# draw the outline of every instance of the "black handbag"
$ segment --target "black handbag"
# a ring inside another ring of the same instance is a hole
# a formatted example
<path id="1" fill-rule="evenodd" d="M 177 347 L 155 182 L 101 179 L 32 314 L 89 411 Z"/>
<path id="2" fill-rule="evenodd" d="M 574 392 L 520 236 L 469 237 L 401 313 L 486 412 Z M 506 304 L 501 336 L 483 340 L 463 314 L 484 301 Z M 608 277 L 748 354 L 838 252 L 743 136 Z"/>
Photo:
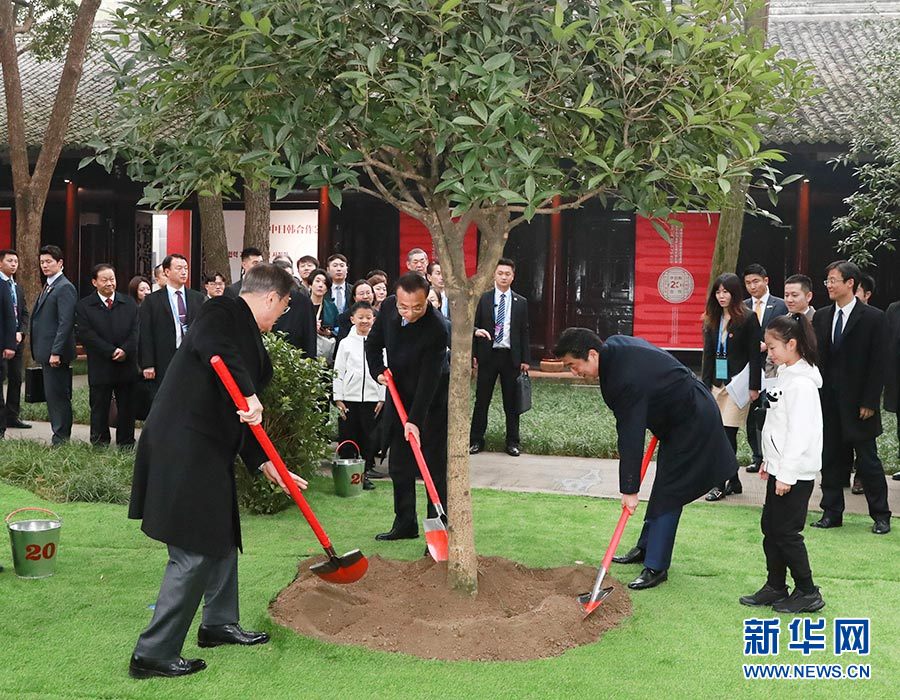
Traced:
<path id="1" fill-rule="evenodd" d="M 526 412 L 532 408 L 532 384 L 528 372 L 521 372 L 516 381 L 518 413 L 521 414 Z"/>
<path id="2" fill-rule="evenodd" d="M 34 367 L 29 367 L 25 369 L 25 399 L 26 403 L 41 403 L 46 401 L 43 379 L 42 367 L 36 366 Z"/>

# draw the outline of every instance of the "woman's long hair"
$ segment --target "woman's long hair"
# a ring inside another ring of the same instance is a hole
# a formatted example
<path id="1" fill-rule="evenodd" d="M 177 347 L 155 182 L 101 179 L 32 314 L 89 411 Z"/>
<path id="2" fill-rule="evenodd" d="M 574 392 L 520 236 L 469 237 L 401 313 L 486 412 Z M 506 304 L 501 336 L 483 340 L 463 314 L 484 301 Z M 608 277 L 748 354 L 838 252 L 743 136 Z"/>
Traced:
<path id="1" fill-rule="evenodd" d="M 817 343 L 815 334 L 810 322 L 804 314 L 798 313 L 784 315 L 774 318 L 768 325 L 765 332 L 770 333 L 782 342 L 786 343 L 790 340 L 796 340 L 798 354 L 809 364 L 815 366 L 817 358 Z"/>
<path id="2" fill-rule="evenodd" d="M 728 326 L 732 328 L 742 325 L 746 318 L 747 308 L 742 301 L 743 286 L 739 277 L 732 273 L 725 273 L 717 277 L 711 286 L 706 305 L 706 310 L 704 316 L 704 325 L 708 328 L 718 328 L 723 314 L 722 308 L 716 298 L 716 292 L 722 287 L 731 294 L 731 301 L 728 310 L 731 318 Z"/>

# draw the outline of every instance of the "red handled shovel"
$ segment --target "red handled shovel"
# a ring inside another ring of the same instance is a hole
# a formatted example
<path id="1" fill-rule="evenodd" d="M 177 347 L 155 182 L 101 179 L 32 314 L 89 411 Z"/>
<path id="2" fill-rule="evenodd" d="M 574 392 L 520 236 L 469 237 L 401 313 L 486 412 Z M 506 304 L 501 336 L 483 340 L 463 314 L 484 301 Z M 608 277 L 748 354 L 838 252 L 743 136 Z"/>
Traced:
<path id="1" fill-rule="evenodd" d="M 368 561 L 358 548 L 341 556 L 337 555 L 328 537 L 299 488 L 290 476 L 287 468 L 261 424 L 249 426 L 260 445 L 277 470 L 292 497 L 312 529 L 328 557 L 327 561 L 311 566 L 310 571 L 328 583 L 345 584 L 356 582 L 364 576 L 368 568 Z M 248 405 L 228 368 L 220 356 L 216 355 L 210 361 L 212 367 L 225 387 L 237 408 L 244 411 L 248 410 Z"/>
<path id="2" fill-rule="evenodd" d="M 412 436 L 407 437 L 411 447 L 424 482 L 430 500 L 438 517 L 423 519 L 426 543 L 430 554 L 435 561 L 447 561 L 449 557 L 449 541 L 447 528 L 445 523 L 446 515 L 426 463 L 418 440 Z M 407 422 L 408 416 L 398 392 L 390 369 L 384 371 L 384 373 L 391 396 L 402 426 Z"/>
<path id="3" fill-rule="evenodd" d="M 601 589 L 602 584 L 630 516 L 628 509 L 623 506 L 621 514 L 614 532 L 599 569 L 591 592 L 580 595 L 577 599 L 582 606 L 585 620 L 593 612 L 612 591 L 612 587 Z M 642 482 L 658 442 L 658 438 L 652 435 L 642 462 L 640 476 L 640 481 Z"/>

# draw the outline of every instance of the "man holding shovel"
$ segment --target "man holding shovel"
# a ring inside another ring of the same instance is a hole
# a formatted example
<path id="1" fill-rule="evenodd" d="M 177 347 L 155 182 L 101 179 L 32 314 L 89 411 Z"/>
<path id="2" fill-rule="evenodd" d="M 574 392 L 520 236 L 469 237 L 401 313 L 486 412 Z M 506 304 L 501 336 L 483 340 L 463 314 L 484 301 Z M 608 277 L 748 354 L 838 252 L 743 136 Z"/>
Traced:
<path id="1" fill-rule="evenodd" d="M 682 507 L 705 493 L 714 485 L 736 472 L 737 464 L 722 425 L 718 408 L 710 393 L 690 371 L 666 352 L 641 339 L 616 335 L 604 342 L 594 331 L 583 328 L 567 328 L 559 338 L 554 353 L 577 376 L 599 380 L 603 398 L 617 419 L 620 488 L 623 506 L 633 513 L 638 503 L 641 467 L 646 430 L 659 438 L 659 447 L 656 474 L 641 534 L 636 545 L 626 555 L 612 559 L 618 563 L 644 563 L 643 572 L 627 586 L 635 590 L 654 587 L 666 580 Z"/>

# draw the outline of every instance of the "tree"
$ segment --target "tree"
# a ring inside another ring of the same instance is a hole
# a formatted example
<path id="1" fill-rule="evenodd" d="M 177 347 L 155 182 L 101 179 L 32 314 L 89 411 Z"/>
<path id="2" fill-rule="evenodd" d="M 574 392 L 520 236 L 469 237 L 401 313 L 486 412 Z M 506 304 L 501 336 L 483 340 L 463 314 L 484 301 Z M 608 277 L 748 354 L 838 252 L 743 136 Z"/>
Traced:
<path id="1" fill-rule="evenodd" d="M 10 157 L 16 211 L 16 244 L 20 257 L 27 261 L 37 261 L 41 240 L 42 217 L 52 177 L 64 144 L 87 51 L 90 42 L 93 24 L 101 0 L 82 0 L 80 4 L 70 0 L 46 0 L 29 4 L 1 0 L 0 5 L 0 65 L 3 75 Z M 55 96 L 48 125 L 33 168 L 29 157 L 18 55 L 30 50 L 37 58 L 46 59 L 61 55 L 67 39 L 68 43 L 60 82 Z M 28 297 L 35 300 L 40 292 L 40 284 L 36 275 L 25 275 L 22 282 Z"/>

